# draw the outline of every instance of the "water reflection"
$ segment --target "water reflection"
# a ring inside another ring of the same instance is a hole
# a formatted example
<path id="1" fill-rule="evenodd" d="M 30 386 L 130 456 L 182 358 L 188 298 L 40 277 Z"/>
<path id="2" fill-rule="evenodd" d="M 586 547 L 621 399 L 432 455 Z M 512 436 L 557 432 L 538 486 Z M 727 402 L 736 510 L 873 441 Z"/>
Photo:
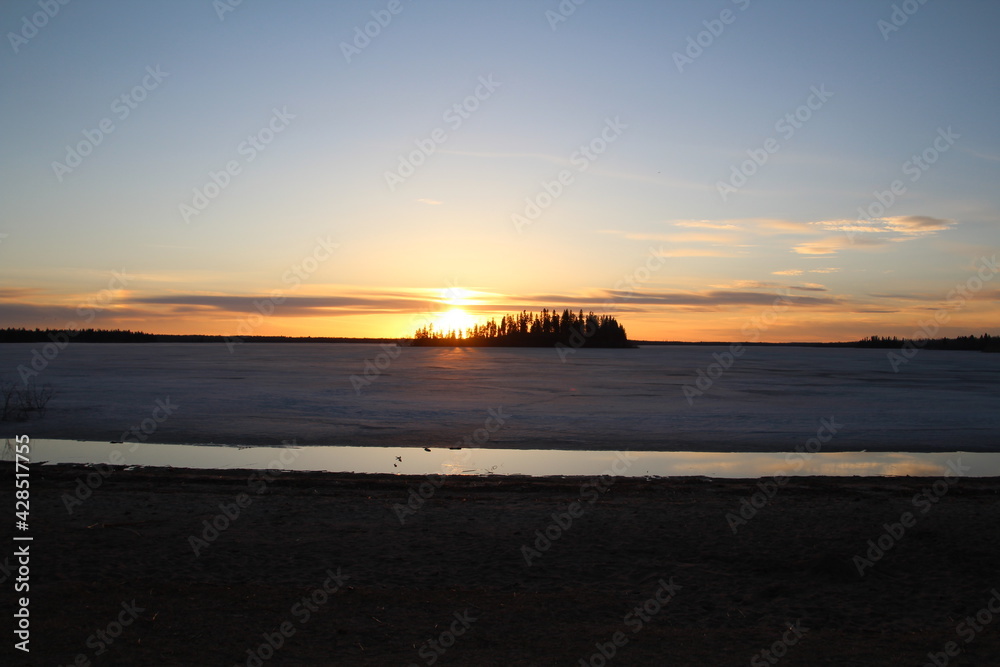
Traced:
<path id="1" fill-rule="evenodd" d="M 968 467 L 967 476 L 1000 476 L 1000 453 L 820 452 L 803 461 L 801 455 L 785 453 L 645 452 L 489 449 L 433 449 L 393 447 L 252 447 L 118 443 L 38 439 L 31 441 L 31 462 L 103 464 L 182 467 L 206 469 L 276 469 L 366 473 L 516 475 L 546 476 L 571 475 L 592 476 L 613 469 L 624 476 L 703 476 L 725 478 L 754 478 L 774 475 L 873 476 L 943 476 L 949 473 L 949 463 Z M 13 440 L 3 450 L 3 460 L 13 460 Z"/>

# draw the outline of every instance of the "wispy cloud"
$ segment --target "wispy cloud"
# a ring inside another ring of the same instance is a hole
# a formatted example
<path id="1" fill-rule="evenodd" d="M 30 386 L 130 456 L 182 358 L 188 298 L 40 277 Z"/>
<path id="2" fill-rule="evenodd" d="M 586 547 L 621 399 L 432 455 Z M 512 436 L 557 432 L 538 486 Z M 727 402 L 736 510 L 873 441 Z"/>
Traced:
<path id="1" fill-rule="evenodd" d="M 781 219 L 761 218 L 705 220 L 683 219 L 666 221 L 667 225 L 677 228 L 701 230 L 700 232 L 687 234 L 615 232 L 625 237 L 647 240 L 659 240 L 683 244 L 688 243 L 720 244 L 729 248 L 750 246 L 755 237 L 771 237 L 769 244 L 787 242 L 795 253 L 809 255 L 831 255 L 852 247 L 862 249 L 926 237 L 953 228 L 957 223 L 952 219 L 921 215 L 887 217 L 872 220 L 836 219 L 805 222 Z M 774 271 L 772 275 L 800 275 L 805 271 L 798 269 Z M 845 232 L 843 237 L 830 236 L 830 232 Z M 837 268 L 811 272 L 835 272 Z"/>
<path id="2" fill-rule="evenodd" d="M 787 289 L 803 291 L 828 291 L 826 287 L 820 284 L 814 283 L 803 283 L 799 285 L 789 285 L 782 283 L 751 280 L 737 280 L 724 284 L 714 284 L 709 286 L 715 289 Z"/>
<path id="3" fill-rule="evenodd" d="M 0 300 L 19 299 L 32 296 L 41 292 L 40 288 L 0 288 Z"/>
<path id="4" fill-rule="evenodd" d="M 795 254 L 815 257 L 831 256 L 846 250 L 865 250 L 888 249 L 888 245 L 928 237 L 956 226 L 955 220 L 922 215 L 888 217 L 869 221 L 836 219 L 807 222 L 767 218 L 729 219 L 679 219 L 663 221 L 665 225 L 679 231 L 636 230 L 606 229 L 601 232 L 630 240 L 662 242 L 656 255 L 669 258 L 736 258 L 749 256 L 758 245 L 752 242 L 767 236 L 767 245 L 778 248 L 783 244 Z M 810 268 L 793 268 L 771 271 L 774 276 L 799 276 L 811 273 L 826 274 L 840 272 L 840 267 Z M 749 284 L 734 283 L 725 285 L 742 289 L 753 287 Z M 803 283 L 802 288 L 817 289 L 813 283 Z"/>
<path id="5" fill-rule="evenodd" d="M 721 258 L 730 258 L 746 256 L 748 253 L 740 253 L 727 250 L 723 250 L 708 248 L 672 248 L 662 250 L 656 253 L 656 256 L 668 258 L 716 257 Z"/>
<path id="6" fill-rule="evenodd" d="M 745 306 L 763 306 L 775 304 L 776 300 L 785 305 L 808 307 L 840 307 L 844 304 L 840 298 L 803 296 L 771 291 L 741 291 L 730 289 L 714 289 L 701 291 L 646 291 L 600 290 L 582 294 L 558 294 L 554 293 L 538 294 L 521 297 L 509 297 L 508 303 L 490 305 L 489 310 L 495 312 L 548 307 L 557 309 L 564 307 L 603 310 L 611 306 L 615 311 L 634 312 L 650 312 L 654 307 L 679 308 L 687 310 L 717 310 Z"/>
<path id="7" fill-rule="evenodd" d="M 670 238 L 670 234 L 660 233 L 632 232 L 624 230 L 604 229 L 606 230 L 598 230 L 598 233 L 619 236 L 628 240 L 664 241 L 666 241 Z"/>
<path id="8" fill-rule="evenodd" d="M 832 255 L 842 250 L 854 247 L 868 248 L 926 237 L 951 228 L 956 225 L 956 220 L 915 215 L 913 216 L 898 216 L 874 219 L 868 221 L 854 220 L 828 220 L 809 223 L 815 228 L 824 232 L 838 231 L 846 233 L 842 236 L 834 236 L 815 241 L 801 242 L 792 247 L 795 253 L 810 255 Z"/>
<path id="9" fill-rule="evenodd" d="M 868 296 L 879 299 L 901 300 L 910 301 L 942 301 L 941 294 L 919 293 L 878 293 L 872 292 Z"/>
<path id="10" fill-rule="evenodd" d="M 928 216 L 898 216 L 900 217 L 886 218 L 882 220 L 888 229 L 906 234 L 921 235 L 928 234 L 933 232 L 946 230 L 956 225 L 956 221 L 951 219 L 945 219 Z"/>
<path id="11" fill-rule="evenodd" d="M 956 220 L 924 216 L 897 216 L 874 219 L 869 221 L 851 220 L 838 220 L 820 221 L 813 224 L 827 231 L 840 231 L 860 233 L 895 233 L 910 236 L 921 236 L 949 229 L 956 224 Z"/>
<path id="12" fill-rule="evenodd" d="M 786 287 L 782 283 L 772 282 L 764 282 L 753 280 L 738 280 L 723 284 L 714 284 L 709 286 L 716 289 L 765 289 Z"/>
<path id="13" fill-rule="evenodd" d="M 1000 161 L 1000 155 L 996 154 L 979 151 L 963 146 L 959 149 L 967 153 L 984 160 L 995 162 Z"/>
<path id="14" fill-rule="evenodd" d="M 283 316 L 309 316 L 382 312 L 399 312 L 412 310 L 424 301 L 420 299 L 386 293 L 354 296 L 337 295 L 321 296 L 283 296 L 274 305 L 276 312 Z M 193 306 L 208 311 L 236 314 L 256 312 L 260 303 L 270 297 L 266 296 L 174 294 L 129 298 L 131 304 L 152 305 L 180 308 L 190 313 Z"/>
<path id="15" fill-rule="evenodd" d="M 680 220 L 671 222 L 676 227 L 699 228 L 729 230 L 738 230 L 742 228 L 737 225 L 726 222 L 721 222 L 706 220 Z"/>
<path id="16" fill-rule="evenodd" d="M 817 241 L 799 243 L 792 248 L 795 253 L 807 255 L 832 255 L 846 248 L 855 247 L 872 247 L 881 246 L 889 243 L 890 239 L 874 237 L 858 237 L 850 238 L 845 235 L 828 237 Z"/>
<path id="17" fill-rule="evenodd" d="M 781 234 L 810 234 L 816 231 L 807 223 L 780 219 L 764 218 L 746 218 L 744 219 L 697 220 L 677 220 L 667 221 L 671 225 L 679 227 L 740 231 L 752 234 L 769 236 Z"/>
<path id="18" fill-rule="evenodd" d="M 691 250 L 691 246 L 703 245 L 711 247 L 715 246 L 736 247 L 753 247 L 755 246 L 739 243 L 745 239 L 743 235 L 726 231 L 676 232 L 672 233 L 652 232 L 637 232 L 624 230 L 606 229 L 597 231 L 598 233 L 618 236 L 627 240 L 646 241 L 654 241 L 688 246 L 682 250 Z M 683 249 L 673 248 L 673 252 L 679 252 Z M 729 256 L 727 255 L 703 255 L 707 256 Z"/>
<path id="19" fill-rule="evenodd" d="M 725 290 L 714 290 L 702 292 L 654 292 L 632 293 L 611 290 L 608 294 L 627 303 L 668 306 L 696 306 L 711 307 L 753 305 L 773 305 L 777 299 L 781 303 L 792 306 L 836 306 L 841 305 L 840 299 L 829 297 L 813 297 L 776 294 L 772 292 L 752 292 Z"/>

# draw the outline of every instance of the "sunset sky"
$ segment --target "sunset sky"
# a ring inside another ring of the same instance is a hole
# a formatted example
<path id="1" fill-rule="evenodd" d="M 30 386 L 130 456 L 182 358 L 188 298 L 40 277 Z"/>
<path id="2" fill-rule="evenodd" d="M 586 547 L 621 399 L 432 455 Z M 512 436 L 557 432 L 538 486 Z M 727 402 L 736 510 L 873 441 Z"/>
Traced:
<path id="1" fill-rule="evenodd" d="M 261 334 L 394 337 L 411 335 L 426 319 L 442 327 L 519 309 L 570 308 L 613 313 L 635 340 L 747 340 L 749 331 L 768 341 L 850 340 L 873 334 L 911 336 L 938 313 L 941 335 L 1000 333 L 1000 282 L 991 266 L 1000 247 L 1000 3 L 975 1 L 928 2 L 719 0 L 711 2 L 388 0 L 353 2 L 226 0 L 50 2 L 7 0 L 0 7 L 5 42 L 0 63 L 0 189 L 0 326 L 125 328 L 160 333 Z"/>

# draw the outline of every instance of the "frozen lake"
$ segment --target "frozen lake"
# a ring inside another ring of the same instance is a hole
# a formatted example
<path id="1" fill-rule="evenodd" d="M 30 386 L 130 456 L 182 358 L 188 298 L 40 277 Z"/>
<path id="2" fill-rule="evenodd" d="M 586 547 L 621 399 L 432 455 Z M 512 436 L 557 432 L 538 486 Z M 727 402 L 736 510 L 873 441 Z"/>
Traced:
<path id="1" fill-rule="evenodd" d="M 726 347 L 658 346 L 629 350 L 580 350 L 563 360 L 551 349 L 396 348 L 394 357 L 377 345 L 296 344 L 242 344 L 230 351 L 224 344 L 69 344 L 34 378 L 57 391 L 44 418 L 0 423 L 0 438 L 24 433 L 34 438 L 205 444 L 276 445 L 286 440 L 297 445 L 627 450 L 632 451 L 788 451 L 808 445 L 823 451 L 1000 451 L 1000 355 L 923 350 L 894 373 L 885 350 L 769 347 L 748 348 L 698 396 L 685 396 L 684 385 L 694 387 L 700 370 L 709 376 Z M 42 344 L 0 344 L 0 366 L 5 380 L 18 382 L 17 365 L 31 366 L 33 349 L 41 350 Z"/>

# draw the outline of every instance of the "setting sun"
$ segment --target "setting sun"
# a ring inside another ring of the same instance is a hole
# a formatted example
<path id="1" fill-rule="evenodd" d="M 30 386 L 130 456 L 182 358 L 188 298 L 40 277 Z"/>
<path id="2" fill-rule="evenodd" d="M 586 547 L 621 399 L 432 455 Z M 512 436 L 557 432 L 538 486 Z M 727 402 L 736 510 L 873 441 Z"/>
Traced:
<path id="1" fill-rule="evenodd" d="M 445 312 L 435 313 L 433 325 L 435 330 L 446 332 L 451 331 L 455 331 L 460 337 L 464 337 L 466 330 L 476 324 L 476 319 L 467 312 L 459 308 L 453 308 Z"/>

